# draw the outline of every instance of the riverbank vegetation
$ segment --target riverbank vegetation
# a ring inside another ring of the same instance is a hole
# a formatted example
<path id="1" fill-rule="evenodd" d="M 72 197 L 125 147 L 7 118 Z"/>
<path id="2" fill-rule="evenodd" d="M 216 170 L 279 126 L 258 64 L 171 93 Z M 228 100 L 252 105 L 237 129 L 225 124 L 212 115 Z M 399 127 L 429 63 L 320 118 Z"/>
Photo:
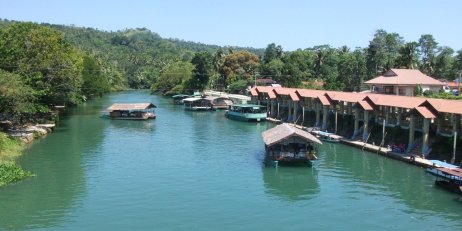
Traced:
<path id="1" fill-rule="evenodd" d="M 22 179 L 34 175 L 29 172 L 25 171 L 19 166 L 15 162 L 16 158 L 21 154 L 23 147 L 20 141 L 10 138 L 4 133 L 0 132 L 0 186 L 1 186 L 18 181 Z"/>

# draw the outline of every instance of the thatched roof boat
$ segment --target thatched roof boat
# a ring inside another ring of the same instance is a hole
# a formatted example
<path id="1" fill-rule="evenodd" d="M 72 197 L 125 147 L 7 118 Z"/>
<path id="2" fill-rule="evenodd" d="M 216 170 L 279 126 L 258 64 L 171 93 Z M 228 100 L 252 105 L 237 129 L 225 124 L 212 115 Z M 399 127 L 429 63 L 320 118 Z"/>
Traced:
<path id="1" fill-rule="evenodd" d="M 323 143 L 318 138 L 307 132 L 285 123 L 283 123 L 262 133 L 263 140 L 265 144 L 265 148 L 267 152 L 267 158 L 271 161 L 286 163 L 310 163 L 310 160 L 314 160 L 318 158 L 314 155 L 315 149 L 315 145 Z"/>
<path id="2" fill-rule="evenodd" d="M 115 103 L 106 109 L 109 111 L 109 117 L 113 119 L 134 120 L 138 120 L 153 119 L 157 118 L 154 112 L 155 105 L 151 103 Z"/>

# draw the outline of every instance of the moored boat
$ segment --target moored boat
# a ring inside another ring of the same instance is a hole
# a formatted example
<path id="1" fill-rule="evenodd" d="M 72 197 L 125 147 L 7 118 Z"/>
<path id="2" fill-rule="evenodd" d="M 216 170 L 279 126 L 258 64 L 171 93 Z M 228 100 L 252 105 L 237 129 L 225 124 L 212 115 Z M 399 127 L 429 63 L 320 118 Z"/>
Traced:
<path id="1" fill-rule="evenodd" d="M 173 95 L 172 97 L 174 104 L 183 104 L 183 99 L 191 97 L 190 95 L 180 94 L 178 95 Z"/>
<path id="2" fill-rule="evenodd" d="M 151 103 L 114 103 L 108 109 L 109 113 L 108 117 L 112 119 L 127 120 L 140 120 L 155 119 L 156 115 L 154 111 L 155 105 Z"/>
<path id="3" fill-rule="evenodd" d="M 462 178 L 460 178 L 456 176 L 452 176 L 447 174 L 443 174 L 443 172 L 439 171 L 438 168 L 443 168 L 452 170 L 453 172 L 457 172 L 462 174 L 462 170 L 459 166 L 450 164 L 442 161 L 436 160 L 428 160 L 433 163 L 433 166 L 427 168 L 427 172 L 443 177 L 449 177 L 449 179 L 453 178 L 462 181 Z"/>
<path id="4" fill-rule="evenodd" d="M 315 154 L 315 148 L 318 144 L 322 144 L 321 141 L 311 134 L 298 128 L 292 126 L 286 123 L 284 123 L 261 133 L 265 144 L 266 158 L 270 163 L 275 163 L 276 167 L 280 164 L 306 164 L 310 165 L 312 160 L 316 160 L 317 158 Z"/>
<path id="5" fill-rule="evenodd" d="M 206 99 L 209 100 L 212 105 L 213 109 L 218 110 L 228 109 L 232 104 L 233 106 L 233 101 L 231 100 L 227 97 L 221 96 L 217 97 L 211 96 L 207 96 Z"/>
<path id="6" fill-rule="evenodd" d="M 204 111 L 213 110 L 213 105 L 212 105 L 210 100 L 205 98 L 186 98 L 184 99 L 183 100 L 184 108 L 185 110 L 196 111 Z"/>
<path id="7" fill-rule="evenodd" d="M 437 177 L 435 181 L 435 185 L 446 189 L 453 192 L 460 194 L 462 194 L 462 172 L 454 171 L 454 170 L 442 167 L 435 168 L 436 172 L 437 170 Z"/>
<path id="8" fill-rule="evenodd" d="M 226 117 L 242 121 L 252 121 L 256 122 L 265 121 L 267 116 L 266 108 L 265 106 L 250 104 L 234 104 L 236 105 L 231 105 L 228 110 L 225 114 Z"/>

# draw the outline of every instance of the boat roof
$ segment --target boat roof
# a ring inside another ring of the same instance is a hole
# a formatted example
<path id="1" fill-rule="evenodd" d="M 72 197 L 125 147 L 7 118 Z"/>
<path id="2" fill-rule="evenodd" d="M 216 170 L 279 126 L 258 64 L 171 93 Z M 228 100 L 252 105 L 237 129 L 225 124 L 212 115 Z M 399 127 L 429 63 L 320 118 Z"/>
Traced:
<path id="1" fill-rule="evenodd" d="M 439 167 L 452 168 L 458 168 L 458 166 L 456 165 L 451 164 L 438 160 L 429 160 L 430 162 Z"/>
<path id="2" fill-rule="evenodd" d="M 179 98 L 186 97 L 190 97 L 190 95 L 180 94 L 176 95 L 173 95 L 172 98 Z"/>
<path id="3" fill-rule="evenodd" d="M 206 100 L 204 98 L 192 97 L 188 98 L 183 99 L 183 102 L 192 102 L 200 100 Z"/>
<path id="4" fill-rule="evenodd" d="M 317 138 L 308 132 L 305 131 L 292 126 L 286 123 L 282 123 L 284 124 L 277 125 L 277 126 L 266 131 L 262 132 L 263 141 L 264 141 L 266 145 L 270 146 L 280 142 L 293 136 L 302 138 L 308 142 L 322 144 L 322 142 Z"/>
<path id="5" fill-rule="evenodd" d="M 443 174 L 455 176 L 462 178 L 462 172 L 460 171 L 455 171 L 457 170 L 441 167 L 436 168 L 437 170 L 442 172 Z"/>
<path id="6" fill-rule="evenodd" d="M 158 107 L 151 103 L 115 103 L 106 109 L 109 111 L 122 110 L 144 110 Z"/>
<path id="7" fill-rule="evenodd" d="M 318 133 L 319 135 L 328 136 L 334 134 L 332 133 L 320 131 Z"/>
<path id="8" fill-rule="evenodd" d="M 234 104 L 233 107 L 237 107 L 248 108 L 252 108 L 256 107 L 263 108 L 267 106 L 252 104 Z"/>

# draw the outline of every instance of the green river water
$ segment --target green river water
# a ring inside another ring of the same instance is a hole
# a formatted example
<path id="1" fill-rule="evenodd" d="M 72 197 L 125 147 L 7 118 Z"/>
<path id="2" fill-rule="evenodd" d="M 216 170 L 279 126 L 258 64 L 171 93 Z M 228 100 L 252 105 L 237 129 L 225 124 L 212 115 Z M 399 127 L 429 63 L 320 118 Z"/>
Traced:
<path id="1" fill-rule="evenodd" d="M 150 95 L 145 91 L 130 91 L 110 95 L 87 103 L 63 115 L 55 132 L 33 143 L 19 161 L 22 167 L 38 175 L 15 184 L 0 188 L 0 230 L 260 230 L 462 230 L 462 199 L 456 195 L 434 187 L 434 177 L 421 168 L 339 144 L 324 144 L 318 151 L 318 160 L 310 167 L 288 167 L 270 168 L 264 166 L 264 147 L 260 133 L 273 125 L 269 123 L 246 123 L 226 119 L 223 111 L 211 112 L 190 112 L 177 105 L 173 105 L 170 98 Z M 116 121 L 99 118 L 103 111 L 114 102 L 151 102 L 157 105 L 157 119 L 149 121 Z"/>

